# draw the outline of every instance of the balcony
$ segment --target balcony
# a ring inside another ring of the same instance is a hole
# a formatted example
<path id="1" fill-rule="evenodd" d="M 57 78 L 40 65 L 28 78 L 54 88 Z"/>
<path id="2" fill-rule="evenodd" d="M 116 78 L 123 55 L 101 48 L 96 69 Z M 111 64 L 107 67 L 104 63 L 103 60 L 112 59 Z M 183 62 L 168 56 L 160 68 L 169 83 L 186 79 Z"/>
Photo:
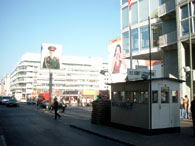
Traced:
<path id="1" fill-rule="evenodd" d="M 171 19 L 176 17 L 175 8 L 175 1 L 171 0 L 167 2 L 162 4 L 163 5 L 159 6 L 158 11 L 158 17 L 159 17 L 164 20 L 166 20 Z"/>
<path id="2" fill-rule="evenodd" d="M 183 3 L 189 1 L 187 0 L 177 0 L 177 3 Z"/>
<path id="3" fill-rule="evenodd" d="M 159 37 L 159 40 L 160 44 L 159 45 L 161 48 L 171 46 L 177 43 L 177 34 L 175 30 L 174 32 L 173 32 L 166 34 L 163 35 Z"/>

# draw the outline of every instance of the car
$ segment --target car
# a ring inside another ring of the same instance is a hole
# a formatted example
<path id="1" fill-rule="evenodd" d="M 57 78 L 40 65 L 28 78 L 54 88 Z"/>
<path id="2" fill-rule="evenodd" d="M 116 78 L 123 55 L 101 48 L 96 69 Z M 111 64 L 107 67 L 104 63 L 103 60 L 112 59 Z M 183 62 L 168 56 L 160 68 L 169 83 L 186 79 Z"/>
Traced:
<path id="1" fill-rule="evenodd" d="M 6 104 L 7 107 L 13 106 L 18 107 L 20 106 L 19 102 L 15 99 L 9 99 L 7 103 Z"/>
<path id="2" fill-rule="evenodd" d="M 2 96 L 1 100 L 1 104 L 6 105 L 9 99 L 11 99 L 11 97 L 7 96 Z"/>
<path id="3" fill-rule="evenodd" d="M 40 102 L 39 105 L 40 107 L 44 108 L 48 108 L 49 106 L 49 100 L 44 100 Z"/>

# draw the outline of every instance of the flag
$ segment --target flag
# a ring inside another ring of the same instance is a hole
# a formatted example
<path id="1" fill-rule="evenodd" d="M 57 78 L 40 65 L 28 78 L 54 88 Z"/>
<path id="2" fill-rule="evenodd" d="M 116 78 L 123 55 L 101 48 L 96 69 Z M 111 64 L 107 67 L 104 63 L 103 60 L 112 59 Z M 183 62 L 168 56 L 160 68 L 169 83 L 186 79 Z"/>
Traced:
<path id="1" fill-rule="evenodd" d="M 131 7 L 133 3 L 132 4 L 131 0 L 127 0 L 129 7 L 130 9 Z"/>

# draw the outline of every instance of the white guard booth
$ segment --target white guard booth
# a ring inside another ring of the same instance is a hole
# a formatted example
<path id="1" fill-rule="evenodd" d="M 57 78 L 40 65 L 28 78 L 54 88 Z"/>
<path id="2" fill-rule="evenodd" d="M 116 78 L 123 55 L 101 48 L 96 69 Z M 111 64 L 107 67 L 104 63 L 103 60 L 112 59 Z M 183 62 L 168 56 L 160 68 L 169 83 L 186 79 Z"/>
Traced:
<path id="1" fill-rule="evenodd" d="M 179 113 L 180 103 L 179 96 L 180 98 L 179 91 L 179 85 L 182 81 L 177 79 L 169 78 L 156 78 L 151 80 L 141 80 L 129 81 L 118 83 L 112 83 L 111 86 L 112 95 L 111 104 L 111 122 L 113 126 L 131 131 L 135 131 L 151 135 L 153 134 L 157 134 L 175 132 L 180 132 L 180 118 Z M 151 91 L 150 88 L 150 82 L 151 84 Z"/>

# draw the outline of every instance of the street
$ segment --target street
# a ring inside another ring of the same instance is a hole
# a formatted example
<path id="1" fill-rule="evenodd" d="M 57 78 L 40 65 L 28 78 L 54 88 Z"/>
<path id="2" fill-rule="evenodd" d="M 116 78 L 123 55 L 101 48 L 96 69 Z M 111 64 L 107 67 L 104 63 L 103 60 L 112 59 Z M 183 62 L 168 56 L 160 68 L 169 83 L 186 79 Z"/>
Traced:
<path id="1" fill-rule="evenodd" d="M 90 145 L 97 146 L 102 145 L 100 146 L 107 145 L 105 146 L 113 145 L 111 146 L 117 145 L 121 145 L 121 144 L 102 138 L 74 128 L 70 127 L 71 122 L 78 122 L 90 118 L 89 113 L 92 109 L 89 107 L 79 107 L 81 108 L 68 107 L 64 114 L 60 113 L 62 118 L 59 120 L 54 120 L 54 114 L 50 112 L 41 110 L 35 105 L 20 104 L 20 107 L 7 107 L 3 105 L 0 105 L 0 128 L 2 128 L 3 135 L 4 135 L 7 146 L 40 146 L 38 145 L 45 146 L 77 146 L 84 145 L 86 146 Z"/>

